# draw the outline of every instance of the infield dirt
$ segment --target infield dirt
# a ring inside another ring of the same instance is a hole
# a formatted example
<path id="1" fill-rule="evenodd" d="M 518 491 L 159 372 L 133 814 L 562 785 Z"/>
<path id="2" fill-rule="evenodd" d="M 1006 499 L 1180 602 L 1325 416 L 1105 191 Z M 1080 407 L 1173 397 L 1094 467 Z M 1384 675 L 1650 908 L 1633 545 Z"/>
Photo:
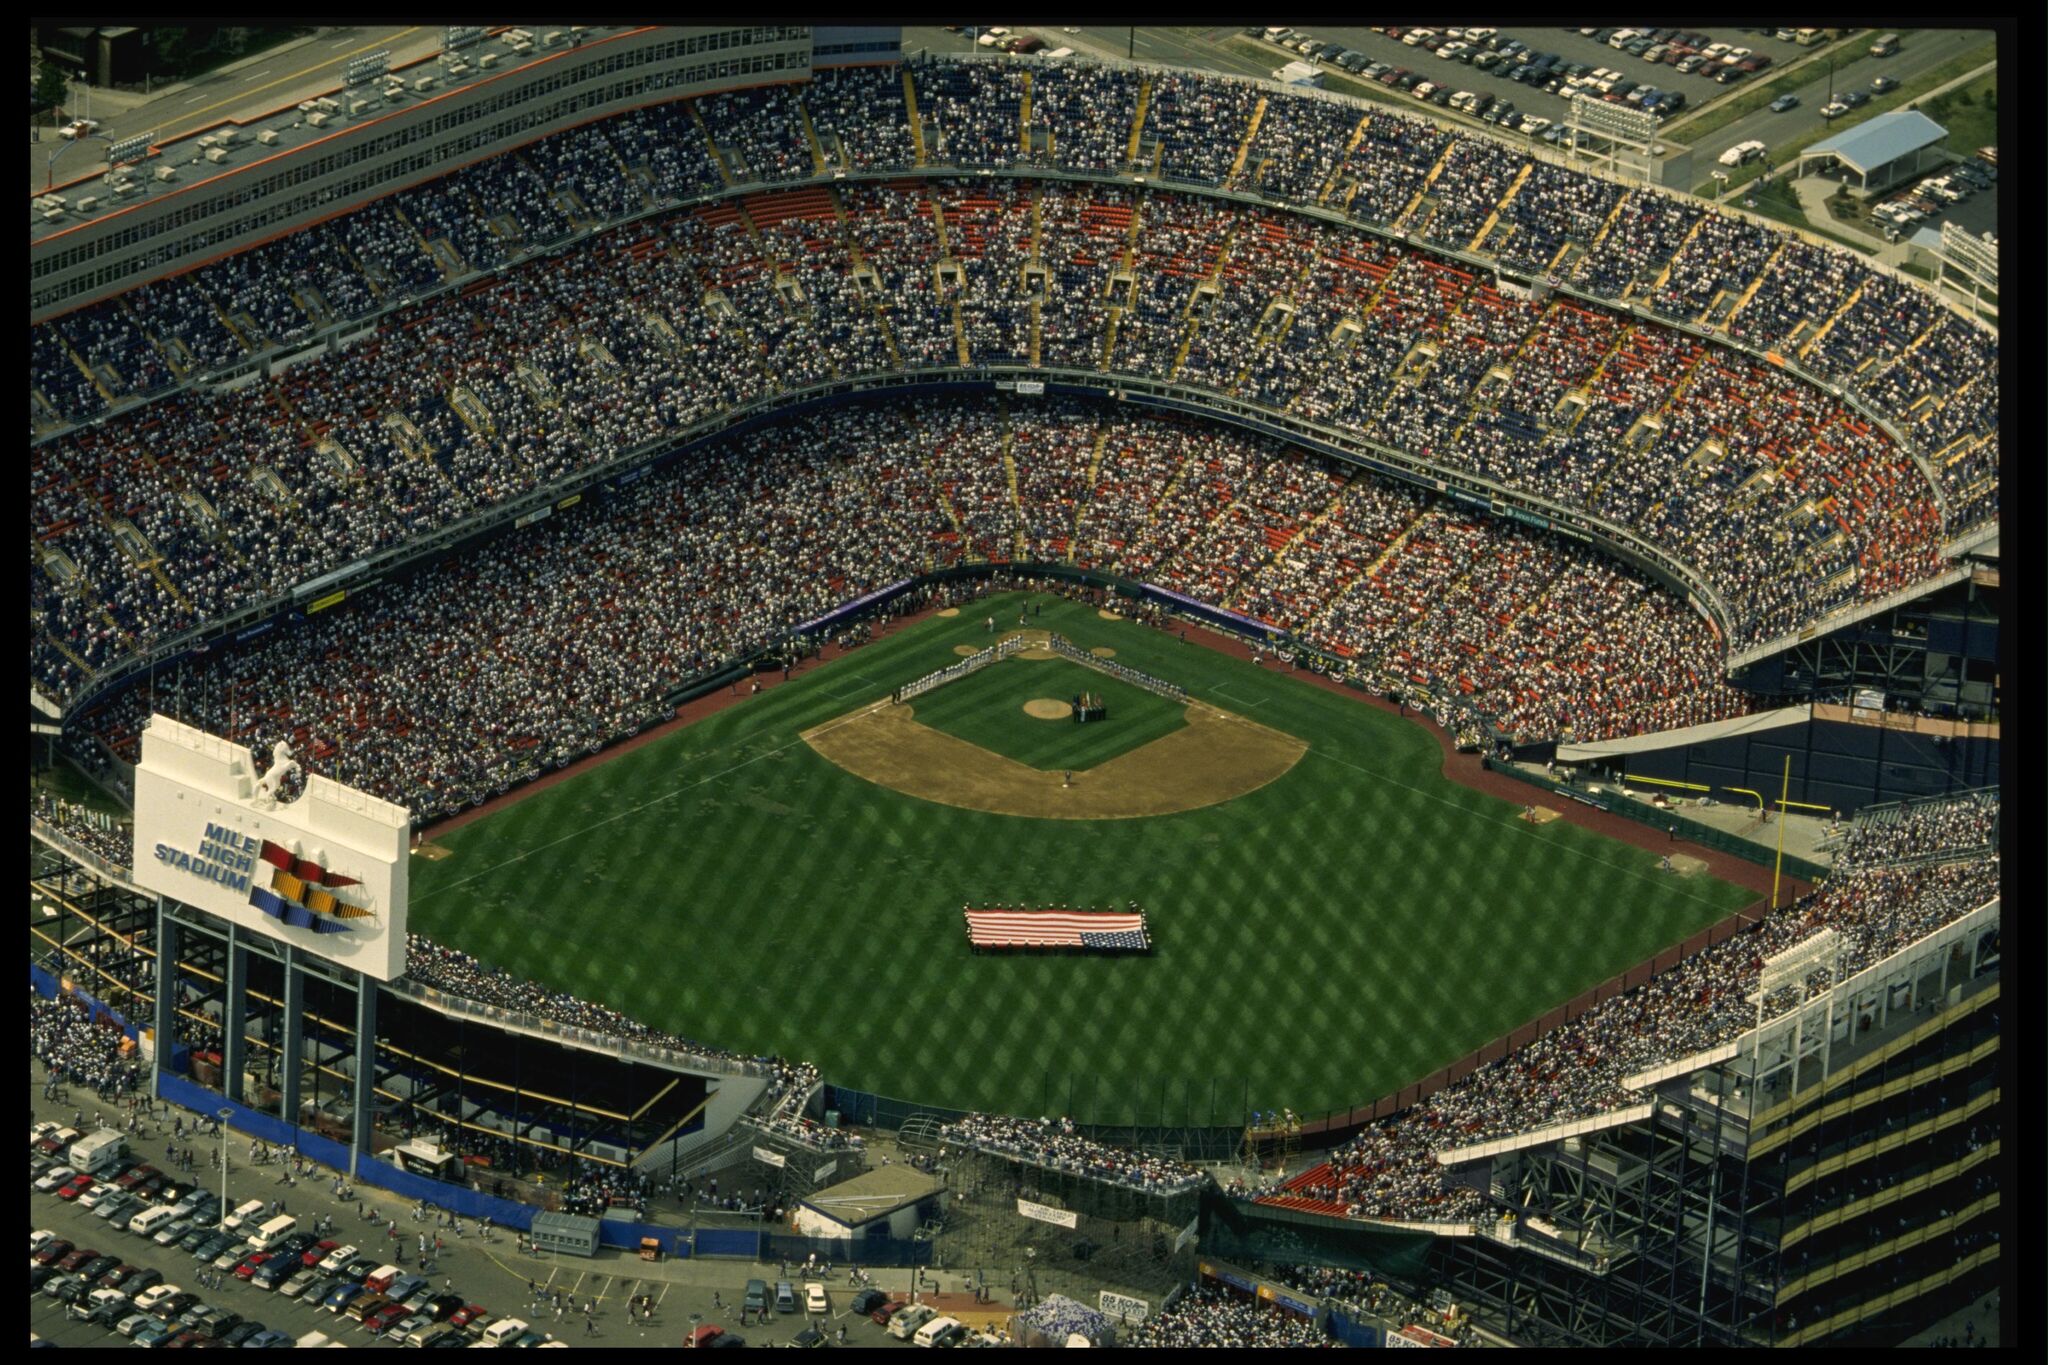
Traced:
<path id="1" fill-rule="evenodd" d="M 1086 771 L 1075 771 L 1069 788 L 1061 771 L 1041 771 L 916 722 L 913 706 L 884 703 L 802 732 L 801 737 L 816 753 L 856 776 L 904 794 L 950 806 L 1004 815 L 1071 820 L 1122 819 L 1171 814 L 1216 805 L 1262 788 L 1290 771 L 1309 747 L 1293 737 L 1200 702 L 1188 703 L 1185 727 Z"/>

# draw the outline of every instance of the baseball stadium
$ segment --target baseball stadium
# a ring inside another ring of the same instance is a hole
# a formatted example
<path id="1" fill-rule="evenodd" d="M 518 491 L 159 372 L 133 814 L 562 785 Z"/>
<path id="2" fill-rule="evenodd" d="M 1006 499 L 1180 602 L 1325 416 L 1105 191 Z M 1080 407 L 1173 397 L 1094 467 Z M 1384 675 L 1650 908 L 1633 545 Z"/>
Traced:
<path id="1" fill-rule="evenodd" d="M 1987 31 L 687 27 L 31 28 L 50 98 L 31 150 L 31 1338 L 63 1345 L 514 1345 L 1759 1346 L 1999 1343 L 2002 1257 L 2000 382 L 1994 233 L 1969 230 L 1997 163 L 1966 148 L 2000 36 Z M 1875 91 L 1747 163 L 1748 131 L 1851 76 Z M 1884 226 L 1917 194 L 1945 217 L 1907 242 Z"/>

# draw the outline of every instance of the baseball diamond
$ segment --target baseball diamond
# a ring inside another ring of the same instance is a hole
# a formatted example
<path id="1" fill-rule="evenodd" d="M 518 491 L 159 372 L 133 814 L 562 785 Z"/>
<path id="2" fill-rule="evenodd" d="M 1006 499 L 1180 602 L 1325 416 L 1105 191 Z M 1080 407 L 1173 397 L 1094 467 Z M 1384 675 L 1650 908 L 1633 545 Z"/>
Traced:
<path id="1" fill-rule="evenodd" d="M 305 1322 L 409 1347 L 859 1345 L 1776 1347 L 2002 1343 L 1976 1321 L 2026 1244 L 2000 1237 L 2024 1135 L 2003 1104 L 2002 889 L 2001 729 L 2013 681 L 2001 570 L 2005 370 L 1999 321 L 1998 55 L 2026 48 L 2010 15 L 1950 28 L 1487 26 L 929 26 L 856 19 L 445 25 L 293 12 L 270 23 L 30 27 L 29 446 L 31 1345 L 341 1345 Z"/>
<path id="2" fill-rule="evenodd" d="M 1436 741 L 1395 715 L 1068 601 L 1038 597 L 1042 626 L 1189 690 L 1183 725 L 1072 777 L 995 752 L 992 731 L 1038 727 L 1011 701 L 975 694 L 1016 677 L 1035 696 L 1046 670 L 1073 668 L 1106 690 L 1117 682 L 1064 661 L 1012 658 L 900 707 L 888 695 L 967 643 L 985 647 L 984 615 L 1013 620 L 1023 598 L 1013 593 L 950 618 L 932 618 L 436 838 L 453 856 L 415 865 L 411 913 L 420 931 L 459 938 L 486 959 L 676 1031 L 741 1048 L 806 1052 L 840 1082 L 947 1107 L 1036 1112 L 1053 1088 L 1077 1120 L 1188 1119 L 1232 1122 L 1239 1105 L 1344 1106 L 1397 1087 L 1749 902 L 1753 895 L 1714 877 L 1670 878 L 1650 854 L 1561 821 L 1535 828 L 1512 805 L 1445 780 Z M 976 959 L 957 938 L 960 903 L 1115 904 L 1145 904 L 1163 946 L 1144 959 Z M 1268 1045 L 1276 1017 L 1357 1038 L 1355 1055 Z M 973 739 L 920 723 L 925 707 L 955 700 L 977 715 Z M 1060 740 L 1118 734 L 1117 704 L 1107 725 L 1042 727 Z M 614 954 L 561 954 L 564 938 L 618 941 Z M 789 970 L 796 946 L 840 988 Z M 1217 692 L 1258 701 L 1255 724 L 1230 700 L 1203 701 Z M 965 1044 L 930 1049 L 933 1033 Z"/>

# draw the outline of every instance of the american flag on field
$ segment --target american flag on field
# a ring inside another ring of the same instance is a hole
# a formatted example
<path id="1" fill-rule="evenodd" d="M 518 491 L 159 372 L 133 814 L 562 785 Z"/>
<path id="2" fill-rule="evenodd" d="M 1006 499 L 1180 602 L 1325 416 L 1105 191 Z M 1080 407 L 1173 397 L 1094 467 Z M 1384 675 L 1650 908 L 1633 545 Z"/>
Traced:
<path id="1" fill-rule="evenodd" d="M 1146 915 L 1141 909 L 1125 912 L 1057 909 L 1031 910 L 1001 908 L 967 909 L 963 912 L 971 945 L 980 948 L 1022 948 L 1070 947 L 1120 951 L 1143 951 L 1149 949 Z"/>

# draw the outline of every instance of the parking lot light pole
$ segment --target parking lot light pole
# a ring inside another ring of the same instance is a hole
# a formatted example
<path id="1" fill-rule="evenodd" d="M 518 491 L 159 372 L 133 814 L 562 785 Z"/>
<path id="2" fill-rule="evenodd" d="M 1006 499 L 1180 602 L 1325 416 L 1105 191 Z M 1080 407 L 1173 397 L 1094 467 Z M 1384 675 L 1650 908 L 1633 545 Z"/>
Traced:
<path id="1" fill-rule="evenodd" d="M 224 1107 L 216 1111 L 221 1133 L 220 1169 L 222 1181 L 221 1202 L 217 1217 L 217 1231 L 224 1231 L 224 1221 L 229 1207 L 228 1184 L 228 1137 L 229 1133 L 228 1120 L 233 1116 L 234 1110 Z"/>

